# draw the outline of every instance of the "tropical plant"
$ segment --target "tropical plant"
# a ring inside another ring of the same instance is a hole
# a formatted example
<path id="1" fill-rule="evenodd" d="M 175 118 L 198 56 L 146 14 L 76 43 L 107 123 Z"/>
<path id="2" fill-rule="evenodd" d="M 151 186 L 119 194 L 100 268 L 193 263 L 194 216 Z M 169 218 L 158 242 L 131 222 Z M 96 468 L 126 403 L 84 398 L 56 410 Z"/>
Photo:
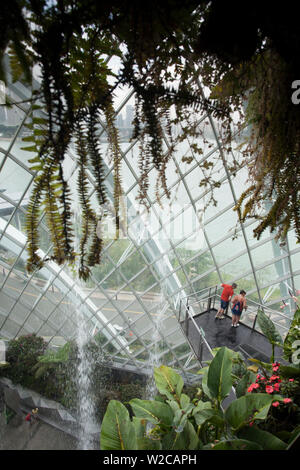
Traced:
<path id="1" fill-rule="evenodd" d="M 297 419 L 291 428 L 279 436 L 261 427 L 268 419 L 271 409 L 277 409 L 279 405 L 288 408 L 292 400 L 278 393 L 271 393 L 261 390 L 252 393 L 253 386 L 249 391 L 250 382 L 244 381 L 240 396 L 234 400 L 224 410 L 224 401 L 232 390 L 233 381 L 232 374 L 233 359 L 237 354 L 223 346 L 216 353 L 209 366 L 201 370 L 202 375 L 201 392 L 192 399 L 182 392 L 184 383 L 182 377 L 169 367 L 161 366 L 154 370 L 154 376 L 159 395 L 153 400 L 132 399 L 129 403 L 133 412 L 132 418 L 124 405 L 115 400 L 110 401 L 102 423 L 100 438 L 100 449 L 105 450 L 123 450 L 146 449 L 169 450 L 243 450 L 287 449 L 299 431 L 299 406 L 294 403 Z"/>
<path id="2" fill-rule="evenodd" d="M 299 354 L 296 353 L 299 351 L 300 343 L 300 309 L 297 309 L 295 313 L 288 332 L 284 340 L 283 348 L 284 350 L 284 358 L 291 362 L 299 361 Z"/>
<path id="3" fill-rule="evenodd" d="M 50 370 L 55 369 L 59 365 L 68 361 L 72 344 L 71 342 L 67 342 L 67 343 L 56 351 L 49 349 L 42 355 L 38 357 L 38 362 L 31 368 L 35 373 L 35 378 L 39 378 L 44 375 Z"/>
<path id="4" fill-rule="evenodd" d="M 6 355 L 6 359 L 10 366 L 2 370 L 2 373 L 9 378 L 15 383 L 21 383 L 26 387 L 30 387 L 34 381 L 34 375 L 31 368 L 36 364 L 38 357 L 42 355 L 46 349 L 47 344 L 43 339 L 35 334 L 29 334 L 9 341 Z"/>
<path id="5" fill-rule="evenodd" d="M 275 346 L 281 346 L 282 348 L 283 342 L 282 338 L 280 334 L 277 330 L 274 324 L 270 318 L 261 310 L 259 310 L 257 314 L 257 320 L 262 332 L 266 337 L 269 341 L 272 347 L 272 356 L 270 360 L 272 362 L 274 362 L 275 352 Z"/>

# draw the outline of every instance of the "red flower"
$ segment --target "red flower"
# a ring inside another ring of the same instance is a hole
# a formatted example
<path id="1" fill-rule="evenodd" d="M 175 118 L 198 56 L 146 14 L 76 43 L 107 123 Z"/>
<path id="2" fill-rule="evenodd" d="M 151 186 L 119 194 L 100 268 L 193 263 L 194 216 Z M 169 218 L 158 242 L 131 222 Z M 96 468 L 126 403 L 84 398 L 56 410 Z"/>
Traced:
<path id="1" fill-rule="evenodd" d="M 253 426 L 254 422 L 252 420 L 249 424 L 249 426 Z"/>
<path id="2" fill-rule="evenodd" d="M 248 392 L 252 392 L 253 389 L 255 389 L 259 388 L 259 384 L 255 383 L 254 383 L 250 385 L 248 389 Z"/>
<path id="3" fill-rule="evenodd" d="M 277 407 L 280 405 L 279 401 L 276 401 L 272 403 L 272 406 Z"/>
<path id="4" fill-rule="evenodd" d="M 293 378 L 289 379 L 289 382 L 294 382 L 294 380 L 296 379 Z"/>
<path id="5" fill-rule="evenodd" d="M 280 386 L 280 385 L 281 384 L 278 383 L 274 384 L 274 390 L 277 392 L 279 392 Z"/>
<path id="6" fill-rule="evenodd" d="M 293 401 L 289 398 L 284 398 L 283 401 L 285 404 L 290 403 Z"/>
<path id="7" fill-rule="evenodd" d="M 278 376 L 274 375 L 273 375 L 270 377 L 270 381 L 274 381 L 279 379 L 280 381 L 280 377 L 277 375 Z"/>
<path id="8" fill-rule="evenodd" d="M 273 393 L 274 389 L 272 386 L 268 385 L 267 385 L 265 389 L 268 394 L 269 394 Z"/>

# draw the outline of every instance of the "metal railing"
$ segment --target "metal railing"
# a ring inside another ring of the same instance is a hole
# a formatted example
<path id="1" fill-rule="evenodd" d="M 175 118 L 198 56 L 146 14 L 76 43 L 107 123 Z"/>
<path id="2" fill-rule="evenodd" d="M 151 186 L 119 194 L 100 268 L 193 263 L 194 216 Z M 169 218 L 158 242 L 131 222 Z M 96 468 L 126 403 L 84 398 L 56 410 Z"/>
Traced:
<path id="1" fill-rule="evenodd" d="M 188 296 L 181 298 L 179 312 L 179 316 L 178 320 L 181 321 L 182 311 L 184 311 L 183 307 L 188 308 L 193 308 L 196 304 L 200 311 L 199 314 L 214 308 L 218 309 L 221 299 L 221 295 L 217 293 L 220 288 L 219 284 L 204 289 Z M 256 324 L 258 311 L 261 310 L 273 321 L 274 325 L 286 331 L 288 331 L 292 318 L 286 315 L 282 312 L 280 312 L 250 299 L 247 299 L 247 311 L 243 315 L 243 320 L 241 323 L 252 328 L 254 331 L 256 328 Z M 229 305 L 224 312 L 227 316 Z M 252 321 L 249 321 L 252 315 Z"/>
<path id="2" fill-rule="evenodd" d="M 196 347 L 190 343 L 192 348 L 200 363 L 202 363 L 204 344 L 211 356 L 214 356 L 211 348 L 205 337 L 205 332 L 202 328 L 198 326 L 194 318 L 199 314 L 209 311 L 212 309 L 218 309 L 220 304 L 221 296 L 218 292 L 220 285 L 216 285 L 201 290 L 191 295 L 191 294 L 180 299 L 179 308 L 177 318 L 187 339 L 189 340 L 189 330 L 192 326 L 194 332 L 197 331 L 199 338 L 199 342 Z M 270 308 L 255 301 L 247 299 L 247 309 L 243 316 L 241 323 L 255 331 L 260 332 L 256 325 L 258 311 L 261 310 L 271 319 L 275 326 L 279 328 L 280 332 L 284 335 L 289 329 L 292 319 L 283 313 Z M 228 306 L 224 313 L 227 315 L 229 306 Z M 197 310 L 195 313 L 195 306 L 197 306 Z"/>

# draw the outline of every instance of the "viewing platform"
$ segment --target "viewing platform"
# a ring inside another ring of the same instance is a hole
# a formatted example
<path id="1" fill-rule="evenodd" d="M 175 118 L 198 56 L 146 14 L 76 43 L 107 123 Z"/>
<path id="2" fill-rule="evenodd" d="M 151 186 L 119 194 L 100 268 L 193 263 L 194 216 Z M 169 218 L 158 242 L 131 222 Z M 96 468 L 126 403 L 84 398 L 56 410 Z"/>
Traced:
<path id="1" fill-rule="evenodd" d="M 272 318 L 272 312 L 268 307 L 257 304 L 254 302 L 248 302 L 248 307 L 249 313 L 243 313 L 238 327 L 233 327 L 231 316 L 228 310 L 222 320 L 215 318 L 217 312 L 220 304 L 220 296 L 217 292 L 217 287 L 206 289 L 206 292 L 198 298 L 187 298 L 181 301 L 179 320 L 181 327 L 195 354 L 201 364 L 212 359 L 212 349 L 225 346 L 232 350 L 240 352 L 243 358 L 247 361 L 251 358 L 257 359 L 264 362 L 269 362 L 272 355 L 272 347 L 268 339 L 259 330 L 256 324 L 256 317 L 259 309 L 263 309 Z M 282 361 L 282 349 L 275 346 L 275 361 Z M 273 315 L 277 321 L 283 319 L 286 324 L 288 319 L 284 315 L 274 311 Z M 280 324 L 281 328 L 288 330 L 287 326 Z M 243 315 L 245 319 L 243 322 Z"/>

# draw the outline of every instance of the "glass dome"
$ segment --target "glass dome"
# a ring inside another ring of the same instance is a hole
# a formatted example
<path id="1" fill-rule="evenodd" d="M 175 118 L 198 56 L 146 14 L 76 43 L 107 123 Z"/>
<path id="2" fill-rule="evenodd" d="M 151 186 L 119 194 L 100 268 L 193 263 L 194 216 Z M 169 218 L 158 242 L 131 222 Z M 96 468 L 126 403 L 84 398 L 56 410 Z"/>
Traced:
<path id="1" fill-rule="evenodd" d="M 167 181 L 170 197 L 160 193 L 161 205 L 156 198 L 156 169 L 151 169 L 148 196 L 149 211 L 137 204 L 138 185 L 140 174 L 137 162 L 139 142 L 131 139 L 134 99 L 132 90 L 120 89 L 115 98 L 116 122 L 121 137 L 123 194 L 121 200 L 122 236 L 115 240 L 113 212 L 107 219 L 104 231 L 105 245 L 100 266 L 92 267 L 92 276 L 87 283 L 80 282 L 69 268 L 50 262 L 42 269 L 29 276 L 26 272 L 26 237 L 24 233 L 25 216 L 35 174 L 30 168 L 31 153 L 22 149 L 31 103 L 26 102 L 31 93 L 20 82 L 8 85 L 6 93 L 15 104 L 9 108 L 1 106 L 0 119 L 0 338 L 9 339 L 34 332 L 46 339 L 50 346 L 59 347 L 76 335 L 76 310 L 80 309 L 84 314 L 90 336 L 101 335 L 103 349 L 119 367 L 142 371 L 147 367 L 162 363 L 177 368 L 188 381 L 199 368 L 198 360 L 182 331 L 178 319 L 179 302 L 209 286 L 236 281 L 240 287 L 246 290 L 248 299 L 278 311 L 278 322 L 283 328 L 294 311 L 289 291 L 295 292 L 300 283 L 300 249 L 293 231 L 289 231 L 285 244 L 280 244 L 275 240 L 276 234 L 265 231 L 259 241 L 252 236 L 255 222 L 239 223 L 234 207 L 240 195 L 248 183 L 247 167 L 243 167 L 234 174 L 230 168 L 230 157 L 224 158 L 222 141 L 217 127 L 210 115 L 198 117 L 198 126 L 206 126 L 207 138 L 199 143 L 204 151 L 201 156 L 193 154 L 193 142 L 187 140 L 180 143 L 167 168 Z M 206 205 L 212 193 L 199 183 L 202 176 L 200 162 L 215 162 L 214 173 L 221 186 L 214 189 L 215 204 Z M 107 150 L 105 122 L 99 121 L 101 149 L 105 159 L 107 194 L 113 202 L 113 169 Z M 70 147 L 64 171 L 74 190 L 73 210 L 76 230 L 77 205 L 75 184 L 77 168 L 76 151 Z M 49 233 L 42 213 L 39 224 L 42 256 L 48 256 L 52 250 Z M 92 172 L 89 176 L 91 202 L 96 205 Z M 288 304 L 283 313 L 278 309 L 283 299 Z M 232 160 L 240 158 L 233 144 Z M 166 153 L 170 145 L 166 134 L 165 147 Z M 193 156 L 192 163 L 187 162 L 189 154 Z"/>

